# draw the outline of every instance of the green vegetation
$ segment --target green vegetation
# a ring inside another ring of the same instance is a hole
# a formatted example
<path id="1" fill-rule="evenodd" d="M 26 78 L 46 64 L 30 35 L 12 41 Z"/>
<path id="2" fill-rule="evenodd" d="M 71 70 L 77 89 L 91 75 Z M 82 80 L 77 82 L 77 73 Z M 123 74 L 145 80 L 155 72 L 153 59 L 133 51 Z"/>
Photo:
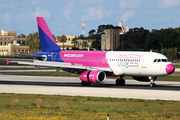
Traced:
<path id="1" fill-rule="evenodd" d="M 120 119 L 134 120 L 139 119 L 164 119 L 164 109 L 168 110 L 167 111 L 167 119 L 180 119 L 180 106 L 179 101 L 152 100 L 148 100 L 123 98 L 122 99 L 116 98 L 88 97 L 76 96 L 48 95 L 41 95 L 19 94 L 12 94 L 0 93 L 0 113 L 1 119 L 57 119 L 72 120 L 70 119 L 77 120 L 82 119 L 82 120 L 86 119 L 101 120 L 107 119 L 108 112 L 111 120 Z"/>
<path id="2" fill-rule="evenodd" d="M 175 68 L 180 68 L 180 64 L 174 64 Z"/>
<path id="3" fill-rule="evenodd" d="M 122 50 L 122 48 L 126 51 L 132 50 L 139 51 L 149 51 L 150 49 L 155 52 L 163 53 L 166 56 L 172 61 L 172 60 L 177 61 L 179 58 L 178 51 L 180 51 L 180 31 L 179 33 L 180 27 L 175 29 L 171 28 L 156 30 L 153 29 L 151 32 L 148 30 L 142 27 L 140 28 L 134 28 L 129 30 L 129 32 L 128 32 L 122 36 L 123 47 L 122 44 L 116 49 L 118 50 Z"/>
<path id="4" fill-rule="evenodd" d="M 57 36 L 57 38 L 59 42 L 63 42 L 63 51 L 64 49 L 64 42 L 68 41 L 67 40 L 66 36 L 64 35 L 60 36 Z"/>

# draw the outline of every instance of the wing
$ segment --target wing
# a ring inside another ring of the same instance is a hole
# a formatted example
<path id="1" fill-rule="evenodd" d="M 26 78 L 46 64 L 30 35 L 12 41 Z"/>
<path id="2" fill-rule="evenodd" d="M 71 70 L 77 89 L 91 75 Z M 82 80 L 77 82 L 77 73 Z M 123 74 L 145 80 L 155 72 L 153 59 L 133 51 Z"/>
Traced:
<path id="1" fill-rule="evenodd" d="M 57 70 L 64 69 L 69 69 L 84 70 L 98 70 L 108 72 L 112 72 L 112 70 L 110 68 L 106 67 L 94 67 L 84 66 L 80 64 L 77 64 L 73 65 L 70 63 L 58 62 L 42 61 L 37 60 L 33 60 L 32 62 L 16 61 L 9 61 L 12 62 L 17 62 L 18 64 L 29 65 L 39 67 L 46 67 L 57 68 Z"/>

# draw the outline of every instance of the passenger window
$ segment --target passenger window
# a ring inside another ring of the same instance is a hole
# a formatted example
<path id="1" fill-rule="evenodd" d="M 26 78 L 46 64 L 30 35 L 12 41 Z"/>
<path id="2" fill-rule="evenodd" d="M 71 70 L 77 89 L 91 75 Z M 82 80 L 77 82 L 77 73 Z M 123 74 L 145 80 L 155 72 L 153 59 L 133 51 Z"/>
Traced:
<path id="1" fill-rule="evenodd" d="M 156 62 L 158 60 L 156 59 L 153 61 Z"/>
<path id="2" fill-rule="evenodd" d="M 157 62 L 161 62 L 161 59 L 158 59 Z"/>
<path id="3" fill-rule="evenodd" d="M 171 62 L 169 61 L 171 60 L 167 59 L 168 62 Z"/>

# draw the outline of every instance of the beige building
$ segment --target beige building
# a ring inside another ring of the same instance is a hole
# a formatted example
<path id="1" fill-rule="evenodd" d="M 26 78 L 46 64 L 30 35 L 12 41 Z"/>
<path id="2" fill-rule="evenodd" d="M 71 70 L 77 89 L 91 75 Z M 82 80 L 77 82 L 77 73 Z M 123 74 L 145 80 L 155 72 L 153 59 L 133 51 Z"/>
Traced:
<path id="1" fill-rule="evenodd" d="M 15 31 L 11 31 L 1 30 L 0 37 L 0 56 L 7 56 L 9 55 L 10 57 L 11 53 L 22 54 L 28 54 L 29 52 L 29 47 L 26 45 L 25 44 L 26 38 L 17 38 L 17 33 Z"/>
<path id="2" fill-rule="evenodd" d="M 95 40 L 93 39 L 77 39 L 77 44 L 76 42 L 75 47 L 80 49 L 84 49 L 86 47 L 83 47 L 83 42 L 85 42 L 86 41 L 88 46 L 87 49 L 89 47 L 90 48 L 92 44 L 92 42 Z M 74 47 L 74 43 L 72 42 L 73 38 L 77 37 L 74 35 L 65 35 L 67 39 L 65 43 L 64 41 L 64 49 L 68 49 L 66 48 L 72 49 Z M 59 42 L 56 38 L 57 44 L 61 49 L 63 49 L 63 42 Z"/>
<path id="3" fill-rule="evenodd" d="M 67 39 L 65 43 L 64 41 L 64 49 L 68 49 L 66 48 L 72 49 L 73 46 L 74 48 L 74 44 L 72 43 L 72 39 L 76 37 L 75 35 L 65 35 Z M 59 42 L 57 38 L 56 40 L 57 44 L 62 50 L 63 48 L 63 42 Z"/>
<path id="4" fill-rule="evenodd" d="M 86 49 L 91 47 L 92 46 L 92 42 L 96 40 L 94 39 L 78 39 L 77 42 L 76 47 L 80 48 L 78 49 L 82 49 L 86 48 Z M 84 41 L 85 42 L 87 43 L 87 47 L 83 46 Z"/>

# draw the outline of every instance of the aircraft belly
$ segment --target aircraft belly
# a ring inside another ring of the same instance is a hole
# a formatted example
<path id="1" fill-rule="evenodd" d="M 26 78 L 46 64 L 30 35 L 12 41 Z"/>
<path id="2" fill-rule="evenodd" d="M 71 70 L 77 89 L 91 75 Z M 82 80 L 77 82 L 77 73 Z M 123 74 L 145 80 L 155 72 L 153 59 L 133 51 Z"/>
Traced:
<path id="1" fill-rule="evenodd" d="M 144 69 L 142 69 L 139 67 L 135 68 L 125 68 L 123 69 L 125 73 L 125 75 L 129 76 L 133 76 L 135 75 L 138 76 L 136 75 L 140 76 L 146 74 L 146 70 Z"/>

